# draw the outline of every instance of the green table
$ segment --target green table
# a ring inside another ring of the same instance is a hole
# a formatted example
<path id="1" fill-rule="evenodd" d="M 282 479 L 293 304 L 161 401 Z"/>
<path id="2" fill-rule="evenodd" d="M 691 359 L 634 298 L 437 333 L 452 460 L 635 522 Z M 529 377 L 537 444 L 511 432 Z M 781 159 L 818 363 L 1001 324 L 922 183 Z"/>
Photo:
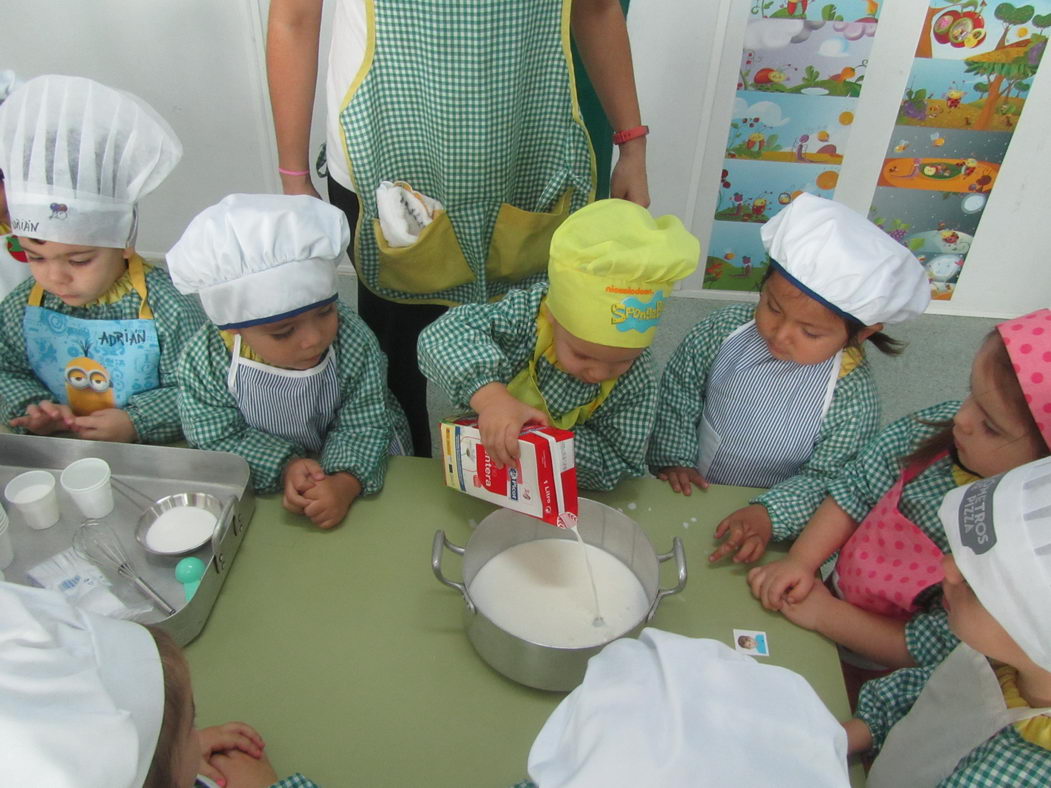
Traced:
<path id="1" fill-rule="evenodd" d="M 279 774 L 299 770 L 324 786 L 432 786 L 504 788 L 525 777 L 530 743 L 563 695 L 525 688 L 494 672 L 477 656 L 464 633 L 462 596 L 435 580 L 429 565 L 433 533 L 440 528 L 459 545 L 493 506 L 444 487 L 436 460 L 393 458 L 383 493 L 355 503 L 345 524 L 327 533 L 282 510 L 278 497 L 260 498 L 252 523 L 204 631 L 188 648 L 200 726 L 236 719 L 254 724 L 267 739 L 270 756 Z M 848 718 L 848 705 L 835 648 L 830 642 L 762 609 L 749 593 L 741 565 L 707 565 L 715 524 L 726 514 L 745 503 L 752 490 L 719 486 L 685 499 L 654 479 L 637 479 L 594 498 L 624 510 L 644 527 L 658 552 L 669 551 L 673 535 L 683 538 L 690 578 L 683 593 L 664 599 L 652 626 L 691 636 L 716 638 L 730 645 L 734 628 L 767 631 L 771 661 L 803 674 L 839 720 Z M 446 553 L 446 575 L 459 579 L 459 559 Z M 663 566 L 662 586 L 674 585 L 672 561 Z"/>

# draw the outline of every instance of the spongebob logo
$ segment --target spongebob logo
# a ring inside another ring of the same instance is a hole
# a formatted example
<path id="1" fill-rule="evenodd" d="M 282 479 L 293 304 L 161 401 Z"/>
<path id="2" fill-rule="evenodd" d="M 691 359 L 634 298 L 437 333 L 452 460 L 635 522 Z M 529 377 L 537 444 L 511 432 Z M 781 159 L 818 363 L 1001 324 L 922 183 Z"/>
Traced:
<path id="1" fill-rule="evenodd" d="M 666 298 L 663 291 L 657 291 L 649 302 L 644 302 L 639 298 L 633 296 L 611 306 L 611 322 L 620 332 L 637 331 L 642 334 L 655 327 L 659 324 L 665 305 Z"/>

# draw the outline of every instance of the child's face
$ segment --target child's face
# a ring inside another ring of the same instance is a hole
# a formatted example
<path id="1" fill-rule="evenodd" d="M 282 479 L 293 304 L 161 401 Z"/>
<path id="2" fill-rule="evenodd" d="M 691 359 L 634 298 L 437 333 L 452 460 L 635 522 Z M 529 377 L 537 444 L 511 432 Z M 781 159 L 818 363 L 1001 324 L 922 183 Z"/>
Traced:
<path id="1" fill-rule="evenodd" d="M 1029 661 L 1024 652 L 982 604 L 960 572 L 952 556 L 946 554 L 942 559 L 942 566 L 945 576 L 942 582 L 943 604 L 947 612 L 950 629 L 965 643 L 984 655 L 1016 667 Z"/>
<path id="2" fill-rule="evenodd" d="M 333 302 L 284 320 L 235 330 L 267 364 L 288 369 L 308 370 L 320 363 L 336 336 L 339 326 L 337 303 Z"/>
<path id="3" fill-rule="evenodd" d="M 989 339 L 982 345 L 972 365 L 969 395 L 953 418 L 953 438 L 959 461 L 975 474 L 986 477 L 1005 472 L 1042 457 L 1045 449 L 1041 437 L 1033 432 L 1027 419 L 1013 406 L 997 383 L 994 364 L 995 339 Z"/>
<path id="4" fill-rule="evenodd" d="M 50 241 L 41 241 L 19 235 L 19 242 L 26 254 L 32 275 L 44 290 L 56 296 L 69 306 L 82 306 L 98 299 L 124 274 L 132 250 L 67 244 Z"/>
<path id="5" fill-rule="evenodd" d="M 763 286 L 755 316 L 758 332 L 766 342 L 771 355 L 778 359 L 805 365 L 817 364 L 826 361 L 847 344 L 848 334 L 846 325 L 843 319 L 793 285 L 779 273 L 774 272 Z M 879 327 L 864 328 L 858 338 L 861 342 Z"/>
<path id="6" fill-rule="evenodd" d="M 627 348 L 602 345 L 583 340 L 568 332 L 552 317 L 551 320 L 554 332 L 553 346 L 559 367 L 572 376 L 587 383 L 594 384 L 613 379 L 625 373 L 643 352 L 645 348 Z"/>
<path id="7" fill-rule="evenodd" d="M 183 728 L 179 733 L 179 741 L 174 749 L 175 763 L 173 767 L 173 776 L 177 779 L 175 784 L 181 788 L 194 786 L 199 769 L 202 753 L 198 732 L 194 724 L 195 716 L 195 709 L 191 692 L 187 692 L 187 706 L 184 710 L 183 723 Z"/>

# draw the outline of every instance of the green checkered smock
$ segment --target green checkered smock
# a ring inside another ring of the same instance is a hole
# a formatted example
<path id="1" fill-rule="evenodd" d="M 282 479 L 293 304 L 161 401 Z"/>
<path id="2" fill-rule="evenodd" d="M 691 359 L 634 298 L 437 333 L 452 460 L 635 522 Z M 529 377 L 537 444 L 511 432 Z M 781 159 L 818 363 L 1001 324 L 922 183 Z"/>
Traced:
<path id="1" fill-rule="evenodd" d="M 785 480 L 752 500 L 766 507 L 773 523 L 773 539 L 778 540 L 795 539 L 827 493 L 827 484 L 877 431 L 879 422 L 879 398 L 867 362 L 863 362 L 838 380 L 812 454 L 797 475 Z M 720 309 L 696 325 L 687 335 L 670 360 L 661 378 L 660 395 L 654 431 L 650 441 L 647 462 L 654 473 L 667 466 L 696 467 L 699 454 L 698 426 L 704 409 L 707 375 L 724 341 L 734 330 L 754 319 L 755 305 L 741 304 Z"/>
<path id="2" fill-rule="evenodd" d="M 328 153 L 344 157 L 362 208 L 354 237 L 354 263 L 363 284 L 388 300 L 450 304 L 487 302 L 517 284 L 531 284 L 546 278 L 547 244 L 558 221 L 595 198 L 595 158 L 576 100 L 572 59 L 569 48 L 570 0 L 473 0 L 469 3 L 442 0 L 370 1 L 368 47 L 359 80 L 348 86 L 346 102 L 338 114 L 345 149 Z M 375 192 L 381 181 L 400 181 L 441 202 L 445 209 L 411 246 L 385 250 L 380 241 Z"/>
<path id="3" fill-rule="evenodd" d="M 348 472 L 360 481 L 365 495 L 382 489 L 389 450 L 395 437 L 406 452 L 411 443 L 404 414 L 386 387 L 386 361 L 373 334 L 347 305 L 338 300 L 339 330 L 333 344 L 343 399 L 327 435 L 318 461 L 326 473 Z M 188 443 L 197 448 L 228 451 L 241 455 L 249 464 L 256 492 L 265 493 L 280 490 L 284 468 L 291 459 L 308 456 L 303 446 L 248 426 L 226 384 L 231 356 L 218 330 L 210 323 L 198 331 L 186 346 L 179 363 L 179 410 Z"/>
<path id="4" fill-rule="evenodd" d="M 951 630 L 948 623 L 948 615 L 941 603 L 941 594 L 937 593 L 926 611 L 917 612 L 906 624 L 905 629 L 906 647 L 915 664 L 922 667 L 935 666 L 945 659 L 960 643 L 959 639 Z"/>
<path id="5" fill-rule="evenodd" d="M 314 782 L 300 773 L 295 773 L 271 785 L 270 788 L 319 788 Z"/>
<path id="6" fill-rule="evenodd" d="M 158 444 L 175 442 L 183 437 L 177 406 L 178 397 L 176 377 L 178 357 L 185 343 L 206 320 L 196 300 L 178 293 L 166 272 L 160 268 L 146 266 L 147 300 L 153 312 L 160 348 L 159 387 L 130 396 L 124 408 L 136 430 L 140 442 Z M 23 326 L 24 309 L 35 280 L 31 278 L 20 283 L 0 304 L 0 384 L 0 416 L 5 424 L 11 419 L 24 414 L 27 406 L 43 400 L 54 400 L 53 395 L 34 374 L 27 355 Z M 81 307 L 69 306 L 46 291 L 41 304 L 44 308 L 82 319 L 137 320 L 142 298 L 131 288 L 127 295 L 115 303 L 89 305 Z"/>
<path id="7" fill-rule="evenodd" d="M 419 341 L 419 365 L 424 374 L 445 391 L 456 407 L 469 411 L 469 400 L 480 387 L 494 382 L 509 383 L 532 360 L 537 336 L 536 325 L 540 304 L 547 291 L 546 283 L 524 290 L 514 290 L 498 303 L 460 306 L 446 313 L 422 332 Z M 586 421 L 574 427 L 577 480 L 582 489 L 612 490 L 623 477 L 644 475 L 644 445 L 652 427 L 657 391 L 648 348 L 617 381 L 607 398 Z M 539 388 L 554 418 L 595 399 L 600 385 L 582 382 L 541 358 L 536 365 Z"/>
<path id="8" fill-rule="evenodd" d="M 1051 784 L 1051 752 L 1023 739 L 1013 725 L 1009 725 L 975 749 L 958 763 L 953 773 L 939 783 L 939 788 L 1045 788 Z M 935 667 L 901 669 L 888 676 L 865 683 L 861 688 L 856 715 L 868 725 L 873 737 L 873 753 L 878 753 L 891 729 L 912 707 Z"/>

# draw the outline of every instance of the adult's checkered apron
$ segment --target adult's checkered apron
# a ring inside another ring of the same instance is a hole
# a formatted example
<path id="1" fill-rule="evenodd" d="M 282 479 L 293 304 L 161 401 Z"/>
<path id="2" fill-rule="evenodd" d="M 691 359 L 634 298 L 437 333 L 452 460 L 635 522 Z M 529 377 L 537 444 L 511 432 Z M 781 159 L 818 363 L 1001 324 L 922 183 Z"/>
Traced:
<path id="1" fill-rule="evenodd" d="M 536 283 L 545 277 L 551 235 L 564 218 L 594 198 L 595 162 L 576 99 L 569 45 L 570 0 L 411 0 L 367 0 L 368 44 L 363 66 L 349 90 L 340 116 L 348 167 L 362 207 L 354 239 L 354 261 L 360 278 L 371 290 L 389 300 L 454 304 L 486 301 L 503 295 L 512 285 Z M 383 181 L 406 181 L 416 190 L 440 200 L 445 208 L 410 247 L 390 248 L 384 241 L 377 217 L 375 189 Z"/>

